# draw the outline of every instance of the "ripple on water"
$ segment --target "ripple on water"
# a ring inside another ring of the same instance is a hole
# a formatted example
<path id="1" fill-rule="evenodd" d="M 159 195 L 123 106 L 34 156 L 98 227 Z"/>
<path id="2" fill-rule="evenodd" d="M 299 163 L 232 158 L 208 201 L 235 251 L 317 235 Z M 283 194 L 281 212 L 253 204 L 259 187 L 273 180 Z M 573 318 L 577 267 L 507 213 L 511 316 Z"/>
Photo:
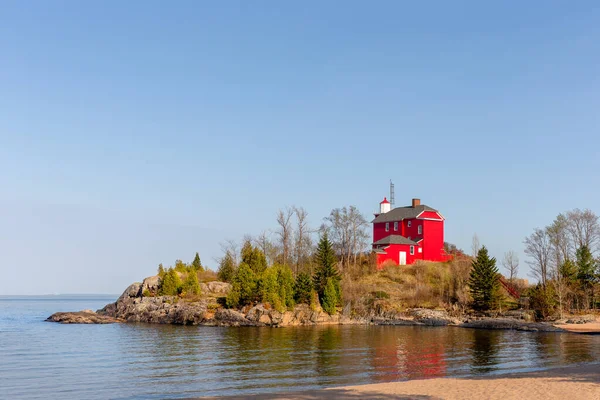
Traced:
<path id="1" fill-rule="evenodd" d="M 61 325 L 42 322 L 44 318 L 56 311 L 91 308 L 97 310 L 113 298 L 88 300 L 10 301 L 0 300 L 0 349 L 3 361 L 0 365 L 0 393 L 9 398 L 31 398 L 142 399 L 191 397 L 205 395 L 243 394 L 310 389 L 327 386 L 368 383 L 443 376 L 479 375 L 532 370 L 573 363 L 600 362 L 600 336 L 593 336 L 507 331 L 491 331 L 448 328 L 344 326 L 304 327 L 278 329 L 262 328 L 229 328 L 140 325 Z"/>

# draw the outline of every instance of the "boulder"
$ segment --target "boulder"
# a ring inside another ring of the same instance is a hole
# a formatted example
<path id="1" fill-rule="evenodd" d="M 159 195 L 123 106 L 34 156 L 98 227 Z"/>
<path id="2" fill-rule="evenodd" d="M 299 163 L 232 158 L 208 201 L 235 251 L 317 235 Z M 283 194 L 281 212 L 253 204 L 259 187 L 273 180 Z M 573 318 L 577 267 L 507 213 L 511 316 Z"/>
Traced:
<path id="1" fill-rule="evenodd" d="M 220 295 L 227 295 L 231 288 L 231 284 L 226 282 L 212 281 L 213 282 L 202 283 L 200 284 L 202 293 Z"/>
<path id="2" fill-rule="evenodd" d="M 408 310 L 408 314 L 416 321 L 423 325 L 436 326 L 443 326 L 451 324 L 456 325 L 461 323 L 461 321 L 457 319 L 452 317 L 444 310 L 435 310 L 420 308 Z"/>
<path id="3" fill-rule="evenodd" d="M 142 293 L 141 289 L 142 287 L 142 283 L 137 282 L 132 284 L 122 293 L 122 294 L 117 301 L 124 300 L 131 298 L 133 298 L 140 297 Z"/>
<path id="4" fill-rule="evenodd" d="M 143 296 L 143 293 L 147 291 L 153 294 L 157 294 L 159 289 L 160 280 L 160 276 L 152 276 L 144 279 L 143 283 L 142 281 L 141 293 Z"/>
<path id="5" fill-rule="evenodd" d="M 216 312 L 214 317 L 214 321 L 219 325 L 234 326 L 255 326 L 259 324 L 257 322 L 248 320 L 244 314 L 238 311 L 230 309 L 221 309 Z"/>

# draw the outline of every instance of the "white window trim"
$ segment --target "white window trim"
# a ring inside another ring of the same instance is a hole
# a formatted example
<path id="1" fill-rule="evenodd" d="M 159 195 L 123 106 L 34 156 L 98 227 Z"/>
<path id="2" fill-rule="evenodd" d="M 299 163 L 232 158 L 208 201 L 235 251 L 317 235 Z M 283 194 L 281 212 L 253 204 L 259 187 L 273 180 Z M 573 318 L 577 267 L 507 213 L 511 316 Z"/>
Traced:
<path id="1" fill-rule="evenodd" d="M 407 226 L 410 227 L 411 227 L 411 223 L 410 219 L 407 223 Z"/>
<path id="2" fill-rule="evenodd" d="M 422 249 L 420 246 L 418 249 L 418 253 L 422 253 Z"/>
<path id="3" fill-rule="evenodd" d="M 398 222 L 394 222 L 394 231 L 398 231 Z"/>
<path id="4" fill-rule="evenodd" d="M 422 234 L 423 227 L 424 226 L 420 225 L 418 227 L 418 234 Z"/>
<path id="5" fill-rule="evenodd" d="M 415 251 L 414 250 L 414 245 L 411 245 L 410 248 L 410 255 L 414 255 Z"/>
<path id="6" fill-rule="evenodd" d="M 388 232 L 389 232 L 389 222 L 386 222 L 385 225 L 385 231 Z"/>

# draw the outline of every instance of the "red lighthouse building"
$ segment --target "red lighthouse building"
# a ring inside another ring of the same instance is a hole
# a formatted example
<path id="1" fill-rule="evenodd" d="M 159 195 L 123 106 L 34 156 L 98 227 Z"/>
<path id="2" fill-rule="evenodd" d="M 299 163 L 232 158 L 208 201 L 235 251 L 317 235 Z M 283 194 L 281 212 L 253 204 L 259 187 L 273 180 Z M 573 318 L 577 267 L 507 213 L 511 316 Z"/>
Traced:
<path id="1" fill-rule="evenodd" d="M 391 209 L 391 203 L 385 198 L 380 204 L 380 210 L 373 221 L 373 249 L 377 255 L 377 261 L 378 269 L 386 261 L 399 265 L 413 264 L 416 260 L 445 261 L 449 258 L 444 251 L 444 217 L 437 210 L 422 204 L 419 199 L 412 199 L 412 205 Z"/>

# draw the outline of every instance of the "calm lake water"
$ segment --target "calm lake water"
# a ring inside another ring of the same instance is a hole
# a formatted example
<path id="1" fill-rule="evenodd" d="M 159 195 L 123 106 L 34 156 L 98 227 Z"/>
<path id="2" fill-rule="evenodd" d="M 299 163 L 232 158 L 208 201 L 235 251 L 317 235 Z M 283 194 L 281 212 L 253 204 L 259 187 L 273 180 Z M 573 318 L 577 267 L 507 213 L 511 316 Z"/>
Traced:
<path id="1" fill-rule="evenodd" d="M 446 327 L 397 327 L 351 326 L 285 328 L 224 328 L 117 324 L 113 325 L 65 325 L 43 322 L 52 312 L 100 308 L 117 297 L 80 297 L 0 298 L 0 398 L 55 399 L 134 399 L 177 398 L 210 395 L 242 394 L 311 389 L 322 387 L 437 377 L 492 374 L 535 370 L 562 365 L 600 362 L 600 336 L 565 334 L 474 330 Z"/>

